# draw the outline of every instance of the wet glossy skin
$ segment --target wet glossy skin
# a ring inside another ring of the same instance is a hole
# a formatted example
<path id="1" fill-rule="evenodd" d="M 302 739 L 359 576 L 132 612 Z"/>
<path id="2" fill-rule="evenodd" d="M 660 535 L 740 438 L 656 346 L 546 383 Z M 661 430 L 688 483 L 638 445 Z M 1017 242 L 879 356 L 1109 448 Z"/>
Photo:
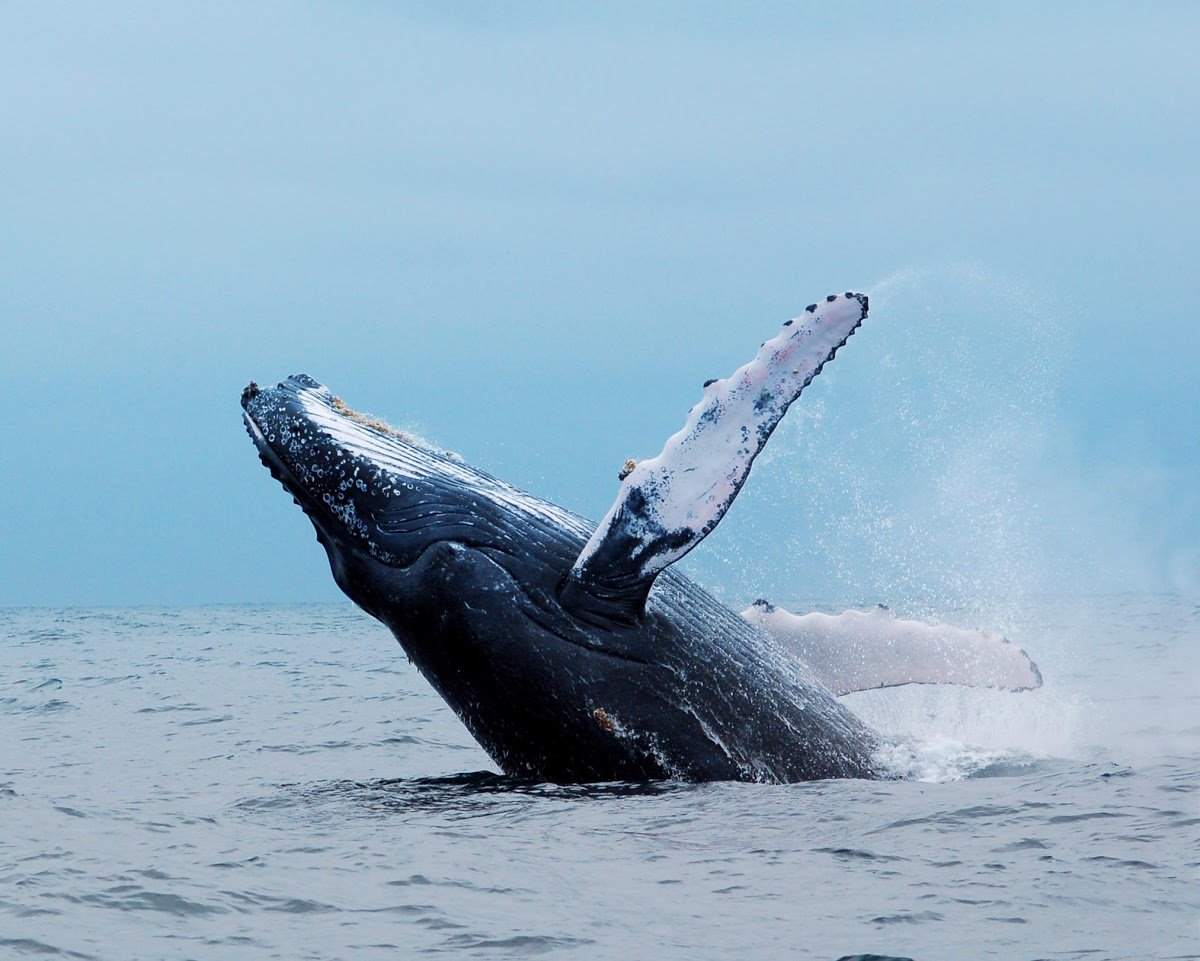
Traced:
<path id="1" fill-rule="evenodd" d="M 783 655 L 759 632 L 694 584 L 671 569 L 661 574 L 638 624 L 601 628 L 560 606 L 558 589 L 591 533 L 592 525 L 567 511 L 526 494 L 441 452 L 365 423 L 337 407 L 326 389 L 303 375 L 266 390 L 250 387 L 242 396 L 248 430 L 266 465 L 313 521 L 341 590 L 391 629 L 407 653 L 505 773 L 561 782 L 663 778 L 786 781 L 873 774 L 874 736 L 794 660 Z"/>

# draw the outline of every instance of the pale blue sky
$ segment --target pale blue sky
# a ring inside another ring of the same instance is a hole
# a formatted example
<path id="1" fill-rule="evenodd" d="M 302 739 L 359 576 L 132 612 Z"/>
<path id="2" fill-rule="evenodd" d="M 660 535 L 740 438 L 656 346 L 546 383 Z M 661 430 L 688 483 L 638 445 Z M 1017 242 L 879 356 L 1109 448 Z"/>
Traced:
<path id="1" fill-rule="evenodd" d="M 0 604 L 326 600 L 338 596 L 307 522 L 257 462 L 238 417 L 241 385 L 307 370 L 359 407 L 415 427 L 494 473 L 596 518 L 607 508 L 624 458 L 652 454 L 680 423 L 706 378 L 728 374 L 805 304 L 831 290 L 876 290 L 874 316 L 803 402 L 720 531 L 693 556 L 691 570 L 738 600 L 746 593 L 970 597 L 1003 590 L 1200 589 L 1200 327 L 1196 320 L 1200 208 L 1200 7 L 1193 4 L 828 5 L 627 5 L 576 15 L 565 5 L 380 4 L 5 4 L 0 7 L 0 423 L 5 439 Z"/>

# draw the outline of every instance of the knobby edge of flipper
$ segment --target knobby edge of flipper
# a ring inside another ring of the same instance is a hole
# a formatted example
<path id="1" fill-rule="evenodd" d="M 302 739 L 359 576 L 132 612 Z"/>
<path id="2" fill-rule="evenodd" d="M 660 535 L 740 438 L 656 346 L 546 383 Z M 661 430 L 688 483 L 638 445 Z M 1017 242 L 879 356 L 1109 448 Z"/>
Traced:
<path id="1" fill-rule="evenodd" d="M 646 600 L 658 574 L 693 549 L 720 521 L 743 486 L 754 461 L 788 409 L 861 324 L 868 312 L 868 297 L 848 292 L 829 296 L 786 323 L 778 336 L 761 344 L 755 358 L 728 378 L 706 381 L 702 398 L 689 412 L 684 427 L 669 438 L 658 456 L 627 466 L 618 495 L 559 587 L 559 602 L 578 617 L 596 624 L 635 625 L 644 615 Z"/>
<path id="2" fill-rule="evenodd" d="M 947 684 L 1025 692 L 1041 687 L 1044 681 L 1037 665 L 1023 649 L 1002 636 L 991 632 L 897 618 L 882 605 L 871 611 L 850 610 L 836 616 L 815 612 L 799 616 L 761 599 L 742 612 L 742 617 L 807 665 L 821 683 L 838 696 L 859 691 L 916 684 Z"/>

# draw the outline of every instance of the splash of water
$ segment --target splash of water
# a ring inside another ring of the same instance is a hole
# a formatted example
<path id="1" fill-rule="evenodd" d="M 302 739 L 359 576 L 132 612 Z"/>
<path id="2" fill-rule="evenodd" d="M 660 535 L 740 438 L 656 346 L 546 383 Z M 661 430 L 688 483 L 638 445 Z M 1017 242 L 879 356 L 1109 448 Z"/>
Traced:
<path id="1" fill-rule="evenodd" d="M 947 686 L 921 686 L 856 693 L 842 699 L 851 710 L 887 738 L 881 757 L 884 769 L 900 777 L 929 781 L 957 780 L 1003 764 L 1012 767 L 1029 766 L 1046 759 L 1071 757 L 1080 754 L 1080 726 L 1090 707 L 1084 699 L 1056 685 L 1030 695 Z"/>
<path id="2" fill-rule="evenodd" d="M 1063 446 L 1056 410 L 1070 306 L 996 276 L 975 264 L 899 271 L 870 288 L 871 315 L 860 337 L 788 416 L 764 452 L 741 500 L 693 564 L 697 577 L 733 603 L 763 595 L 787 606 L 794 597 L 821 597 L 827 610 L 885 602 L 899 615 L 1002 631 L 1038 658 L 1039 629 L 1025 618 L 1032 596 L 1078 588 L 1070 572 L 1086 570 L 1080 537 L 1066 536 L 1058 511 L 1064 498 L 1055 458 Z M 1073 754 L 1083 704 L 1056 686 L 1051 673 L 1049 687 L 1031 696 L 955 688 L 913 688 L 853 695 L 851 707 L 880 731 L 897 738 L 889 765 L 907 776 L 936 780 L 966 776 L 996 761 Z"/>
<path id="3" fill-rule="evenodd" d="M 1058 307 L 974 266 L 897 272 L 871 289 L 872 313 L 860 342 L 824 374 L 825 383 L 791 412 L 763 454 L 737 516 L 717 531 L 724 538 L 711 560 L 724 568 L 707 579 L 726 585 L 731 595 L 755 596 L 771 586 L 777 596 L 816 595 L 882 603 L 923 616 L 968 609 L 995 622 L 1046 580 L 1040 532 L 1046 528 L 1037 479 L 1050 438 L 1063 332 Z"/>

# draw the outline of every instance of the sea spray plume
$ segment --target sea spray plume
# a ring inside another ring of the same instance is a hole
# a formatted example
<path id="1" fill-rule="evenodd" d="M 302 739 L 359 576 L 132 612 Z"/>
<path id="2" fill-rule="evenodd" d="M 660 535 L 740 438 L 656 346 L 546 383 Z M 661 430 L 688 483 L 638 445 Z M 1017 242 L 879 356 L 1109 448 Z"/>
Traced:
<path id="1" fill-rule="evenodd" d="M 988 625 L 1014 637 L 1029 594 L 1072 585 L 1085 557 L 1079 539 L 1080 511 L 1068 502 L 1094 503 L 1096 494 L 1063 458 L 1071 447 L 1061 437 L 1056 398 L 1068 341 L 1069 309 L 1052 295 L 1029 291 L 975 264 L 903 270 L 871 287 L 870 351 L 856 352 L 855 364 L 834 364 L 816 395 L 795 407 L 762 455 L 763 466 L 740 496 L 736 520 L 717 529 L 707 549 L 685 560 L 688 571 L 743 606 L 761 594 L 783 602 L 816 597 L 865 604 L 884 601 L 900 616 L 954 617 L 960 624 Z"/>

